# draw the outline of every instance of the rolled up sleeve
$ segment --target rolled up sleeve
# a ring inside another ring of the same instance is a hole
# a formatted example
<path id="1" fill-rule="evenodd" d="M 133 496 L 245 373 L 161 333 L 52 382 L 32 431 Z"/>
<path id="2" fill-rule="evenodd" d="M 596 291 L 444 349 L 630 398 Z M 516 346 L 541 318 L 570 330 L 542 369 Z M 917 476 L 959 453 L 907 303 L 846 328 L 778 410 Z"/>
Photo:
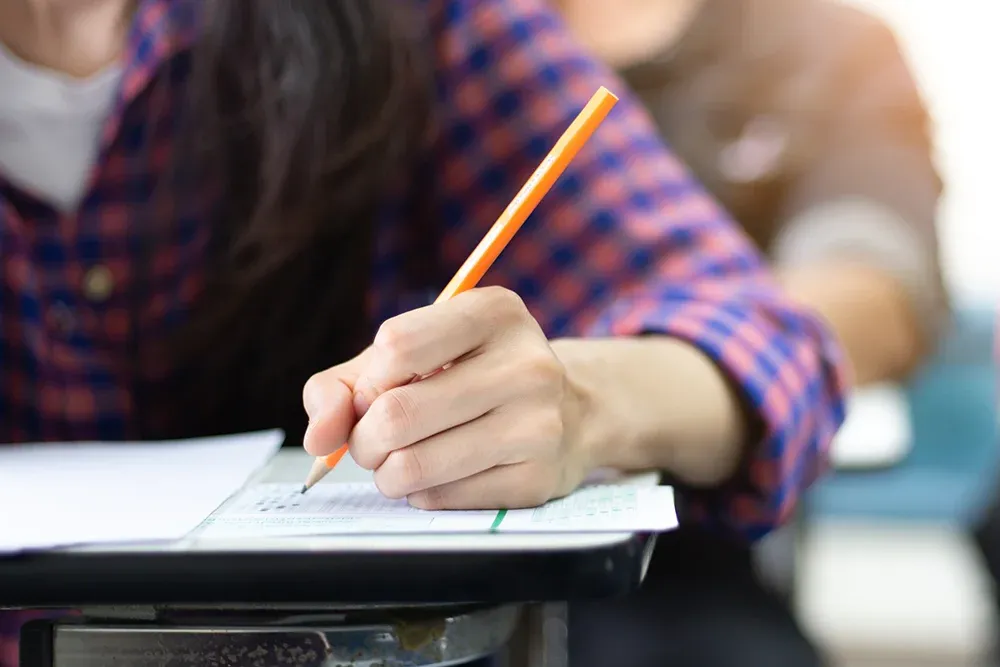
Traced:
<path id="1" fill-rule="evenodd" d="M 543 0 L 436 0 L 433 26 L 437 48 L 439 106 L 443 123 L 434 154 L 438 221 L 443 227 L 442 276 L 460 264 L 593 93 L 602 84 L 622 95 L 619 103 L 493 267 L 485 281 L 517 291 L 550 337 L 664 335 L 689 342 L 715 362 L 741 397 L 755 428 L 741 473 L 724 487 L 708 492 L 680 488 L 682 521 L 697 521 L 757 538 L 788 517 L 802 492 L 822 470 L 828 445 L 844 417 L 842 355 L 821 324 L 782 296 L 751 243 L 666 150 L 648 118 L 613 74 L 583 55 Z"/>

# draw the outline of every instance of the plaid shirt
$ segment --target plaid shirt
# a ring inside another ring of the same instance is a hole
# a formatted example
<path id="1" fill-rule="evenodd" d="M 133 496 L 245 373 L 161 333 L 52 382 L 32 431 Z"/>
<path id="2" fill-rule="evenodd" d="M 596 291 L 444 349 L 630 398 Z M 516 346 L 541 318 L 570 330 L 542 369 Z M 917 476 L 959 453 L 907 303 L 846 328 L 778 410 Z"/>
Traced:
<path id="1" fill-rule="evenodd" d="M 819 472 L 824 452 L 843 416 L 839 352 L 816 321 L 791 305 L 777 290 L 748 241 L 663 146 L 647 116 L 628 95 L 624 97 L 492 269 L 485 282 L 510 287 L 521 296 L 550 337 L 664 334 L 689 341 L 715 360 L 742 393 L 763 435 L 748 457 L 744 476 L 727 491 L 686 496 L 686 516 L 759 536 L 789 514 L 799 494 Z M 187 73 L 183 57 L 196 37 L 198 0 L 141 0 L 128 46 L 121 92 L 106 125 L 90 189 L 76 212 L 65 215 L 0 181 L 0 254 L 3 258 L 0 309 L 0 441 L 123 439 L 136 431 L 129 354 L 183 319 L 201 290 L 210 230 L 210 197 L 194 189 L 175 192 L 170 231 L 157 241 L 148 263 L 150 293 L 137 304 L 130 297 L 138 260 L 131 230 L 166 163 L 177 128 L 179 93 Z M 387 202 L 380 224 L 370 299 L 373 321 L 380 321 L 419 302 L 460 264 L 600 84 L 625 94 L 616 77 L 582 53 L 544 0 L 406 0 L 419 3 L 430 20 L 437 77 L 436 117 L 444 128 L 429 158 L 437 168 L 433 194 L 440 229 L 438 267 L 442 272 L 417 285 L 403 267 L 410 251 L 403 202 Z M 94 289 L 95 274 L 111 281 L 111 291 Z"/>

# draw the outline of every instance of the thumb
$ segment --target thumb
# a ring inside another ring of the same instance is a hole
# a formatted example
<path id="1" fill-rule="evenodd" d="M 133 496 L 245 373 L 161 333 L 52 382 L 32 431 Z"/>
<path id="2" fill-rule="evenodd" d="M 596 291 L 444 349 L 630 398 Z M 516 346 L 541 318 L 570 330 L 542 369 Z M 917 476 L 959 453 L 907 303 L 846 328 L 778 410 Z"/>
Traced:
<path id="1" fill-rule="evenodd" d="M 310 420 L 303 439 L 303 446 L 308 453 L 314 456 L 324 456 L 332 453 L 346 443 L 347 439 L 357 420 L 355 412 L 353 396 L 354 389 L 368 351 L 366 350 L 353 359 L 316 374 L 307 381 L 303 390 L 303 404 Z"/>

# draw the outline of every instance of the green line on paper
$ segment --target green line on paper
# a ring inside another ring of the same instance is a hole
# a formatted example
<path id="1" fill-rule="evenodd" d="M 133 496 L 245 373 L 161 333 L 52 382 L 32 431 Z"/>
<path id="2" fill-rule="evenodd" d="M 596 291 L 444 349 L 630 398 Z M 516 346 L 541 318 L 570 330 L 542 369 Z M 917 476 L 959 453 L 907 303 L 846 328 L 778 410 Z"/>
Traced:
<path id="1" fill-rule="evenodd" d="M 506 508 L 498 511 L 496 516 L 490 528 L 490 532 L 493 533 L 497 532 L 507 512 Z"/>

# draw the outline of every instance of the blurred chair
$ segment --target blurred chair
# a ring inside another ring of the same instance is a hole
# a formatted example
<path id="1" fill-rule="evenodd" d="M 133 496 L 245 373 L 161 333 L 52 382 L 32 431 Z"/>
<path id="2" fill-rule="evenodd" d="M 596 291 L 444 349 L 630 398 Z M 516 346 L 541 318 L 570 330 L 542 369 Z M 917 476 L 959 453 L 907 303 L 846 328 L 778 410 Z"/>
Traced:
<path id="1" fill-rule="evenodd" d="M 992 494 L 1000 455 L 995 437 L 996 415 L 995 366 L 992 359 L 995 312 L 987 308 L 965 308 L 957 313 L 955 330 L 933 362 L 907 388 L 913 439 L 910 454 L 896 467 L 868 472 L 839 472 L 817 486 L 807 501 L 797 556 L 794 595 L 801 620 L 839 665 L 854 667 L 939 665 L 943 666 L 980 665 L 992 647 L 996 621 L 989 586 L 968 530 Z"/>

